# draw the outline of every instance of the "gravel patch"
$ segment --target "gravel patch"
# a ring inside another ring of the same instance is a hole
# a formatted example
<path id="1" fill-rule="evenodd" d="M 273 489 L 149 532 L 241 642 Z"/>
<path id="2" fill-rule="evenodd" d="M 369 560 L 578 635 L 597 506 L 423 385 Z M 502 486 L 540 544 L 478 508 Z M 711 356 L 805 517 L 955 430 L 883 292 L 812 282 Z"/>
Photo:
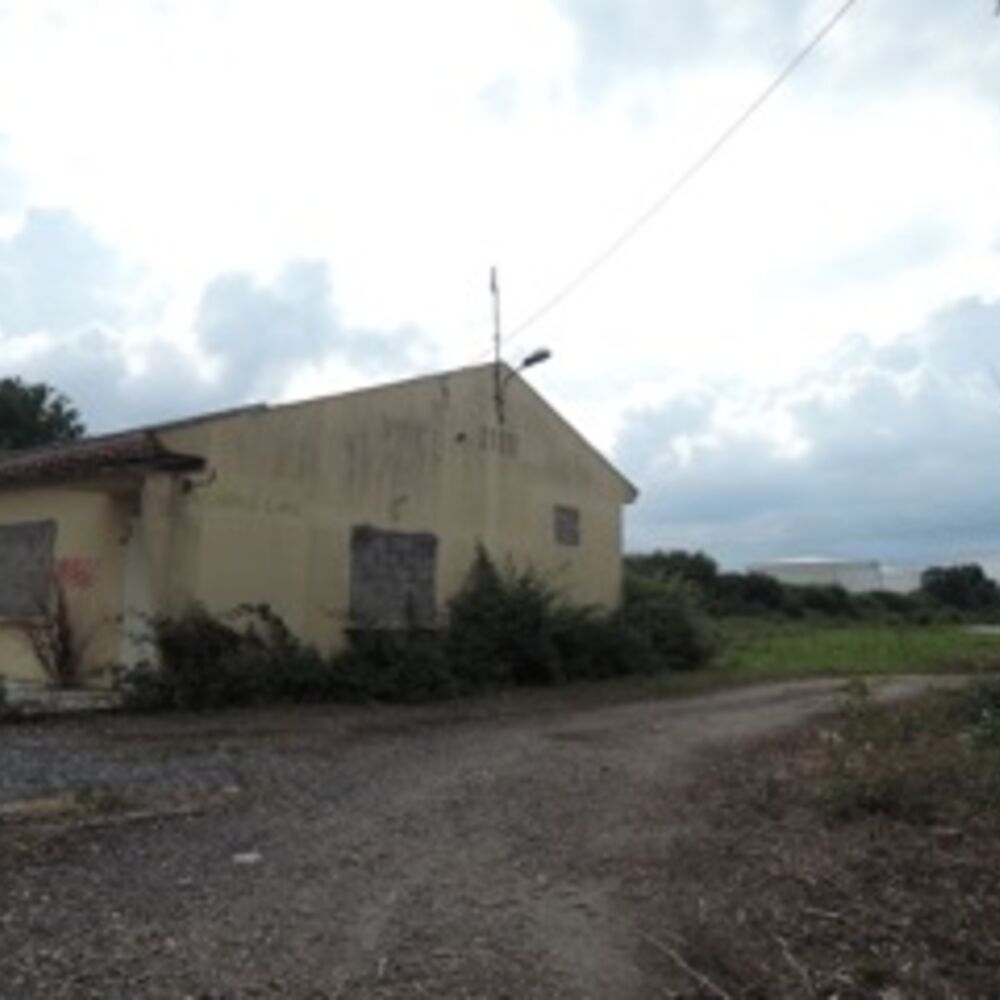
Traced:
<path id="1" fill-rule="evenodd" d="M 105 717 L 0 727 L 0 803 L 54 795 L 102 794 L 84 822 L 76 814 L 0 824 L 0 995 L 33 1000 L 64 998 L 422 997 L 644 997 L 669 994 L 670 984 L 644 960 L 621 883 L 629 859 L 679 832 L 668 821 L 703 748 L 795 726 L 834 703 L 837 684 L 814 682 L 731 692 L 681 701 L 649 701 L 609 706 L 585 698 L 525 695 L 495 703 L 411 709 L 295 709 L 152 718 Z M 903 694 L 926 681 L 895 681 L 886 692 Z"/>

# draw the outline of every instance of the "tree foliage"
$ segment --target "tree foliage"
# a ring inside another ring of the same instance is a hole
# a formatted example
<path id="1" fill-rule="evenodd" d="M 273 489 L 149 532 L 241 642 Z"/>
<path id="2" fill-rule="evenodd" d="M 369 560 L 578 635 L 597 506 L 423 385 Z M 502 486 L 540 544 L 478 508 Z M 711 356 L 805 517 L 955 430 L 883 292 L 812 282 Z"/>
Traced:
<path id="1" fill-rule="evenodd" d="M 981 575 L 970 581 L 964 572 L 958 574 L 962 585 L 956 584 L 950 571 L 946 572 L 943 581 L 938 580 L 936 571 L 931 572 L 931 584 L 918 593 L 902 594 L 881 592 L 854 594 L 838 584 L 792 585 L 763 573 L 722 571 L 716 561 L 704 552 L 657 551 L 626 556 L 627 573 L 641 581 L 682 584 L 696 597 L 699 604 L 713 617 L 754 617 L 793 618 L 813 617 L 833 621 L 846 621 L 860 618 L 930 620 L 936 615 L 982 614 L 989 610 L 1000 613 L 1000 603 L 991 603 L 992 582 Z"/>
<path id="2" fill-rule="evenodd" d="M 719 573 L 718 566 L 715 560 L 703 552 L 690 552 L 683 550 L 666 551 L 656 550 L 650 553 L 636 554 L 626 556 L 626 565 L 629 570 L 641 576 L 659 580 L 680 579 L 705 591 L 711 591 L 717 581 Z"/>
<path id="3" fill-rule="evenodd" d="M 83 434 L 85 429 L 77 410 L 64 395 L 46 383 L 27 383 L 19 377 L 0 378 L 0 451 L 14 450 L 39 446 L 77 439 Z"/>
<path id="4" fill-rule="evenodd" d="M 947 567 L 936 566 L 928 568 L 921 576 L 921 592 L 937 603 L 965 611 L 987 610 L 1000 606 L 1000 588 L 995 581 L 988 577 L 979 564 L 967 564 Z"/>

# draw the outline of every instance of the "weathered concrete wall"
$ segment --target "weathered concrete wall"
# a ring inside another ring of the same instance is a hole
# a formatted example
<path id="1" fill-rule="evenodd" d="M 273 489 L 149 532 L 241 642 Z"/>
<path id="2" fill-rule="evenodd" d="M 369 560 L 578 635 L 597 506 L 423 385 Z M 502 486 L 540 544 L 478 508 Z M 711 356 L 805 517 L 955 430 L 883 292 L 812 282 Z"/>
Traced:
<path id="1" fill-rule="evenodd" d="M 123 587 L 122 566 L 128 539 L 129 517 L 136 500 L 99 489 L 57 487 L 43 488 L 6 489 L 0 495 L 0 526 L 51 520 L 55 528 L 51 571 L 66 597 L 71 630 L 80 653 L 82 665 L 89 683 L 108 683 L 112 676 L 104 669 L 121 661 Z M 45 682 L 45 675 L 26 637 L 24 619 L 40 616 L 10 615 L 0 618 L 0 675 L 15 681 Z"/>
<path id="2" fill-rule="evenodd" d="M 489 366 L 305 403 L 239 412 L 163 430 L 159 436 L 169 449 L 204 457 L 207 471 L 191 475 L 150 471 L 143 482 L 74 484 L 0 491 L 0 525 L 50 521 L 56 526 L 51 565 L 66 594 L 86 670 L 135 661 L 146 651 L 131 640 L 148 611 L 179 613 L 195 601 L 221 613 L 241 603 L 269 603 L 299 635 L 326 648 L 338 645 L 353 615 L 379 615 L 388 623 L 440 619 L 448 599 L 463 582 L 480 543 L 498 560 L 536 568 L 574 600 L 610 606 L 619 600 L 622 505 L 632 499 L 629 486 L 518 377 L 506 384 L 503 423 L 498 421 Z M 0 618 L 0 673 L 14 680 L 40 680 L 43 676 L 16 617 Z"/>
<path id="3" fill-rule="evenodd" d="M 517 564 L 533 564 L 576 601 L 612 607 L 619 599 L 621 584 L 622 505 L 631 500 L 631 492 L 571 427 L 563 422 L 524 382 L 514 379 L 507 387 L 505 432 L 514 438 L 513 445 L 493 451 L 496 468 L 494 488 L 494 533 L 489 544 L 493 553 L 510 556 Z M 557 529 L 558 508 L 576 510 L 579 545 L 560 544 Z"/>
<path id="4" fill-rule="evenodd" d="M 479 543 L 496 557 L 533 565 L 576 600 L 613 606 L 620 593 L 621 505 L 631 499 L 628 485 L 516 377 L 506 387 L 505 423 L 499 426 L 493 402 L 492 371 L 485 367 L 264 411 L 253 411 L 165 431 L 160 435 L 168 448 L 205 457 L 208 471 L 189 479 L 186 487 L 174 476 L 151 477 L 143 497 L 143 528 L 153 570 L 152 591 L 156 606 L 175 613 L 194 599 L 219 612 L 242 602 L 269 602 L 300 635 L 325 646 L 337 645 L 350 618 L 352 583 L 351 557 L 353 532 L 360 527 L 434 537 L 434 603 L 439 614 L 465 577 Z M 559 544 L 555 522 L 557 505 L 579 511 L 579 545 Z"/>

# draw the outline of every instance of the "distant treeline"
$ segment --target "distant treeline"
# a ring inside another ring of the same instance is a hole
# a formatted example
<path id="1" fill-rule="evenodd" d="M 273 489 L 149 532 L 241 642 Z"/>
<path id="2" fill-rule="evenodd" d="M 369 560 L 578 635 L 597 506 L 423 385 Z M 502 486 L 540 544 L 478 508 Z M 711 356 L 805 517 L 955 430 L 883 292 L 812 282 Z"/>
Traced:
<path id="1" fill-rule="evenodd" d="M 748 616 L 765 615 L 800 618 L 812 615 L 834 618 L 896 618 L 916 621 L 973 620 L 1000 620 L 1000 586 L 986 574 L 980 565 L 934 566 L 923 572 L 919 589 L 911 593 L 878 590 L 864 593 L 851 593 L 839 584 L 819 585 L 791 585 L 759 572 L 722 572 L 714 559 L 705 553 L 679 550 L 627 555 L 626 570 L 629 576 L 662 581 L 683 581 L 697 596 L 707 611 L 715 616 Z"/>

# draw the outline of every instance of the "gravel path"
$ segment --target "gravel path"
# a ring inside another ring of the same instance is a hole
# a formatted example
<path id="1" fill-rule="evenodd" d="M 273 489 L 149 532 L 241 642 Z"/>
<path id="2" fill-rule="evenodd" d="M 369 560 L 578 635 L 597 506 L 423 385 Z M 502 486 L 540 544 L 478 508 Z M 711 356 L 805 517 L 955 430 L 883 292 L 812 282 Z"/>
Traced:
<path id="1" fill-rule="evenodd" d="M 71 998 L 416 997 L 623 998 L 665 995 L 662 962 L 644 963 L 642 942 L 632 934 L 635 898 L 619 891 L 631 857 L 659 849 L 672 836 L 671 801 L 683 791 L 689 764 L 702 749 L 724 741 L 746 739 L 795 725 L 834 704 L 836 683 L 813 682 L 751 689 L 683 700 L 596 705 L 594 692 L 559 702 L 551 693 L 444 708 L 280 710 L 197 717 L 99 718 L 0 728 L 0 998 Z M 886 694 L 907 695 L 927 682 L 903 679 L 885 687 Z"/>

